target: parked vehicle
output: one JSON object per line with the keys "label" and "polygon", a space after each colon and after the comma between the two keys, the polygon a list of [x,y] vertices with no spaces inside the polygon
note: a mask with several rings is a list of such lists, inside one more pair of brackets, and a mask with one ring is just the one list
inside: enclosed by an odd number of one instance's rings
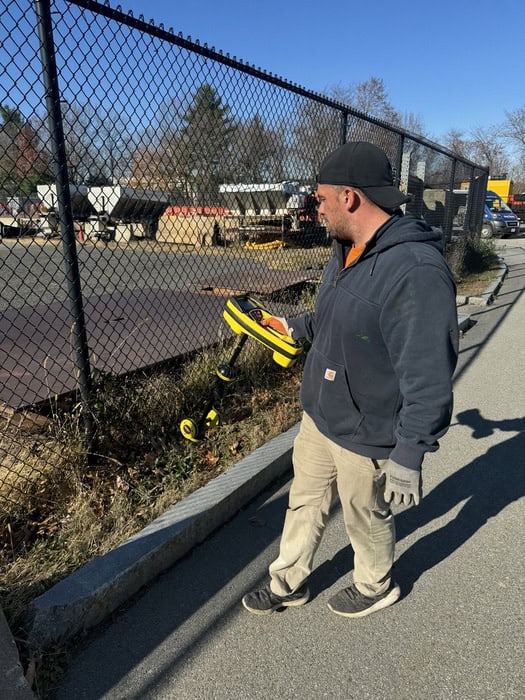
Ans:
{"label": "parked vehicle", "polygon": [[525,222],[525,193],[518,193],[509,195],[508,205],[511,209],[522,222]]}
{"label": "parked vehicle", "polygon": [[[499,178],[493,178],[489,176],[487,184],[487,189],[492,192],[493,192],[501,197],[505,203],[507,203],[513,186],[513,181],[509,179]],[[461,189],[469,189],[469,183],[465,181],[461,185]]]}
{"label": "parked vehicle", "polygon": [[519,232],[519,222],[516,215],[498,194],[491,190],[487,190],[485,198],[484,214],[481,232],[481,237],[505,237]]}
{"label": "parked vehicle", "polygon": [[508,205],[508,199],[513,186],[513,182],[509,179],[497,178],[492,178],[490,176],[487,185],[488,190],[491,191],[500,196],[503,201]]}

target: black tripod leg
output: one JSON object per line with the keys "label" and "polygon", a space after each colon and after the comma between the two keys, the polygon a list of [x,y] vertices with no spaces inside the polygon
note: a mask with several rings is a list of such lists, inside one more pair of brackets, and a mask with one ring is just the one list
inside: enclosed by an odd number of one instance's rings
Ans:
{"label": "black tripod leg", "polygon": [[243,347],[249,337],[245,334],[243,334],[238,338],[236,346],[232,355],[229,361],[229,366],[233,366],[241,352]]}
{"label": "black tripod leg", "polygon": [[[239,335],[239,337],[231,357],[227,365],[222,367],[222,371],[218,370],[212,397],[206,406],[200,419],[197,425],[197,436],[199,440],[203,439],[206,429],[210,427],[210,422],[214,421],[218,422],[218,415],[213,406],[222,398],[226,386],[231,380],[227,379],[228,372],[225,372],[225,367],[232,368],[240,354],[248,338],[246,334]],[[209,415],[213,412],[213,416]]]}

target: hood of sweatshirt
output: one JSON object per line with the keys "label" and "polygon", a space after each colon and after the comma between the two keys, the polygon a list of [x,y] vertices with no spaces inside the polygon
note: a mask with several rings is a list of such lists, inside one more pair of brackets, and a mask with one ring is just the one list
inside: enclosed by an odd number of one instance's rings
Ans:
{"label": "hood of sweatshirt", "polygon": [[[410,214],[404,215],[400,213],[396,213],[389,218],[375,233],[367,242],[360,259],[376,255],[392,247],[402,243],[414,243],[419,242],[429,244],[443,255],[442,231],[428,225],[425,221]],[[340,268],[344,267],[346,256],[351,246],[349,242],[336,240],[334,242],[334,249]]]}

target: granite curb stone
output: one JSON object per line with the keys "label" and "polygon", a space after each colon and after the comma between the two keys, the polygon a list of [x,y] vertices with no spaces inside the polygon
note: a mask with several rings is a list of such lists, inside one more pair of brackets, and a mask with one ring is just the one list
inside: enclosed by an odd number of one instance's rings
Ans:
{"label": "granite curb stone", "polygon": [[60,644],[101,622],[141,588],[167,569],[215,530],[236,514],[239,510],[268,486],[291,468],[292,445],[299,428],[297,424],[257,449],[208,483],[169,509],[145,528],[113,550],[92,560],[32,602],[25,619],[25,627],[29,644],[38,649],[45,649],[55,644]]}
{"label": "granite curb stone", "polygon": [[459,305],[474,305],[485,306],[492,303],[500,288],[508,272],[508,267],[501,259],[495,269],[499,270],[498,271],[496,278],[484,291],[481,295],[465,296],[459,294],[456,298],[456,303]]}
{"label": "granite curb stone", "polygon": [[30,689],[28,684],[24,676],[23,670],[19,658],[18,651],[2,609],[0,607],[0,695],[3,700],[34,700],[35,696]]}

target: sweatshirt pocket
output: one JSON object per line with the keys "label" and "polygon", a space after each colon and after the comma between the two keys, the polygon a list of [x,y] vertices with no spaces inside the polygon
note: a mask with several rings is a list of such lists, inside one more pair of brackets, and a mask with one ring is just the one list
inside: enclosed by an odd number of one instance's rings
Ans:
{"label": "sweatshirt pocket", "polygon": [[340,436],[349,438],[355,435],[364,419],[352,398],[344,366],[327,358],[319,352],[312,348],[310,352],[308,374],[304,379],[303,386],[307,381],[314,392],[307,391],[311,405],[304,407],[312,416],[318,415],[326,424],[329,432],[335,437]]}

